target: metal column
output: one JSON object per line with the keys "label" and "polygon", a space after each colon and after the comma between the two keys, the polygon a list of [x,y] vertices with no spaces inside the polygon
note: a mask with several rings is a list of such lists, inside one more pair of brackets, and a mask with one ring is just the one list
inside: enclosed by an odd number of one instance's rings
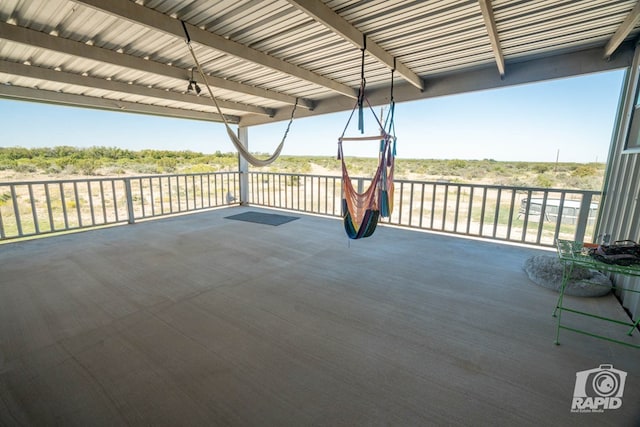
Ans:
{"label": "metal column", "polygon": [[[246,159],[239,154],[238,155],[238,166],[240,174],[240,181],[239,185],[240,189],[239,201],[241,205],[245,205],[249,203],[248,197],[249,195],[249,174],[248,176],[249,169],[249,165]],[[245,148],[248,148],[248,127],[244,126],[238,126],[238,137],[241,142]]]}

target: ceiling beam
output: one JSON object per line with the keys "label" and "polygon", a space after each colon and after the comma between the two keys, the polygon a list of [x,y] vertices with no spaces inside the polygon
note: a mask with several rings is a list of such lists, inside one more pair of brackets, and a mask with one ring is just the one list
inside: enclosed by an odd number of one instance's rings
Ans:
{"label": "ceiling beam", "polygon": [[[631,66],[636,43],[625,42],[618,49],[615,56],[609,61],[602,60],[602,47],[596,47],[570,53],[560,53],[555,55],[543,56],[528,60],[515,60],[510,63],[509,73],[504,78],[500,78],[492,64],[481,68],[475,68],[468,71],[430,77],[428,87],[424,92],[416,91],[412,85],[403,82],[394,87],[394,98],[396,103],[423,100],[456,94],[461,94],[557,79],[626,68]],[[300,110],[296,111],[296,118],[300,118],[324,114],[340,112],[344,113],[345,122],[354,104],[344,97],[335,96],[322,101],[314,111]],[[250,126],[288,120],[291,113],[292,107],[279,108],[274,118],[250,114],[241,117],[239,126]],[[389,87],[374,88],[366,94],[372,106],[385,106],[389,104]],[[341,128],[336,130],[336,141],[339,134]],[[398,129],[399,138],[402,138],[402,131]]]}
{"label": "ceiling beam", "polygon": [[[183,69],[133,56],[59,37],[52,36],[44,33],[5,23],[0,21],[0,38],[24,44],[42,48],[66,54],[154,74],[186,81],[190,80],[191,70]],[[211,86],[221,89],[236,92],[293,105],[296,101],[295,97],[281,93],[213,76],[207,76],[207,80]],[[315,103],[310,100],[300,99],[299,105],[308,109],[314,109]],[[200,76],[194,74],[194,79],[201,83]]]}
{"label": "ceiling beam", "polygon": [[[322,2],[315,0],[286,0],[300,10],[313,18],[359,48],[363,48],[365,35],[346,20],[336,13]],[[391,69],[395,71],[411,84],[420,90],[424,90],[424,84],[423,80],[403,63],[399,61],[373,41],[367,38],[366,41],[366,50],[373,56]]]}
{"label": "ceiling beam", "polygon": [[[222,121],[221,116],[216,113],[211,113],[178,109],[131,102],[79,95],[32,88],[28,88],[8,85],[0,85],[0,98],[47,103],[61,105],[98,109],[111,111],[135,113],[159,116],[218,122]],[[239,123],[239,117],[225,115],[229,123],[235,124]]]}
{"label": "ceiling beam", "polygon": [[607,43],[604,50],[604,55],[605,59],[610,58],[619,46],[626,38],[636,25],[640,19],[640,0],[639,0],[630,12],[611,38]]}
{"label": "ceiling beam", "polygon": [[505,65],[504,58],[501,47],[492,6],[491,4],[491,0],[478,0],[488,34],[498,70],[501,78],[504,78],[505,72]]}
{"label": "ceiling beam", "polygon": [[[324,87],[351,98],[357,98],[357,91],[350,87],[280,59],[221,36],[210,32],[185,22],[191,40],[199,44],[236,57],[289,75],[302,80]],[[77,2],[150,28],[184,39],[186,38],[181,21],[128,0],[74,0]]]}
{"label": "ceiling beam", "polygon": [[[204,106],[212,107],[213,103],[208,96],[197,96],[193,94],[184,94],[177,92],[143,86],[99,78],[86,76],[29,65],[0,60],[0,73],[4,73],[42,80],[68,84],[72,85],[118,92],[125,94],[132,94],[164,100],[175,101]],[[275,110],[267,109],[221,100],[217,100],[221,108],[270,116],[274,116]]]}

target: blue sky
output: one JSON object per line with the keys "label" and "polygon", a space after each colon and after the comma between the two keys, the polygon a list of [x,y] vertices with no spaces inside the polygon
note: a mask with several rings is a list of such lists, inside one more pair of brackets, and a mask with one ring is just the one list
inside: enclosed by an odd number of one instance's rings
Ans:
{"label": "blue sky", "polygon": [[[396,108],[396,132],[398,139],[398,158],[485,159],[520,161],[555,161],[558,151],[560,162],[604,162],[608,152],[624,71],[614,71],[577,77],[398,104]],[[113,146],[137,150],[145,148],[175,150],[192,150],[206,153],[235,151],[221,124],[67,107],[0,99],[1,146],[37,147],[63,145],[80,147]],[[282,154],[335,156],[337,147],[336,143],[347,120],[349,112],[345,112],[296,120],[292,126]],[[250,150],[270,153],[278,144],[286,127],[285,122],[249,128]],[[345,155],[377,156],[375,143],[345,142]],[[366,124],[370,132],[376,132],[371,118]],[[348,134],[357,135],[354,119]]]}

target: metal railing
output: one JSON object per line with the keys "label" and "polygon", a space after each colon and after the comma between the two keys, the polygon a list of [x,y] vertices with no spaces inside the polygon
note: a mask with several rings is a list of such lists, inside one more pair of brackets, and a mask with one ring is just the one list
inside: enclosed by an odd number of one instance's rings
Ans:
{"label": "metal railing", "polygon": [[0,240],[17,238],[127,222],[132,224],[137,220],[187,212],[233,204],[239,191],[239,172],[219,172],[215,173],[204,173],[85,179],[14,182],[0,183]]}
{"label": "metal railing", "polygon": [[[594,232],[600,193],[595,191],[538,188],[401,180],[395,180],[394,207],[392,217],[381,222],[399,226],[543,246],[553,246],[557,238],[582,241],[595,241]],[[285,173],[249,172],[249,204],[341,217],[341,176],[329,176]],[[366,178],[353,178],[354,184],[360,193],[371,181]]]}
{"label": "metal railing", "polygon": [[[137,220],[235,204],[240,193],[240,172],[219,172],[215,173],[161,175],[67,180],[14,182],[0,183],[0,240],[4,240],[120,223],[133,223]],[[595,221],[601,194],[595,191],[516,187],[438,182],[395,180],[392,217],[381,222],[399,226],[543,246],[553,246],[556,239],[594,241]],[[341,178],[337,176],[259,172],[248,172],[248,200],[250,204],[338,217],[342,215],[342,197]],[[371,181],[366,178],[354,178],[354,184],[361,192]]]}

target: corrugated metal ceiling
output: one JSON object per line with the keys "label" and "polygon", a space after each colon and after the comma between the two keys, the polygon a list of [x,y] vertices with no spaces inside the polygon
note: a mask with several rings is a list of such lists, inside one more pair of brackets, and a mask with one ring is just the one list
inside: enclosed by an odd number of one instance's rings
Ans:
{"label": "corrugated metal ceiling", "polygon": [[[205,90],[199,96],[186,90],[194,62],[187,49],[179,21],[189,24],[194,50],[210,80],[213,91],[231,121],[249,125],[287,118],[296,98],[302,99],[302,116],[341,110],[351,105],[360,83],[361,34],[367,34],[366,85],[376,93],[374,103],[384,101],[390,80],[389,57],[398,63],[395,79],[399,101],[417,99],[447,93],[443,78],[467,79],[464,88],[474,89],[474,78],[480,88],[538,80],[555,74],[541,69],[542,64],[554,63],[563,73],[586,72],[628,65],[623,41],[634,41],[638,37],[636,0],[535,0],[408,1],[288,0],[144,0],[79,1],[57,0],[3,0],[0,4],[0,96],[196,118],[219,120]],[[605,47],[612,38],[615,43],[611,60],[605,59]],[[491,44],[492,24],[496,30],[497,50]],[[574,67],[570,62],[589,60],[589,66]],[[493,12],[491,17],[483,16],[482,2]],[[593,49],[600,49],[600,63],[593,60]],[[501,55],[504,59],[504,76],[499,75]],[[487,82],[486,71],[491,72],[495,82]],[[418,88],[413,75],[425,89]],[[529,76],[524,70],[531,64]]]}

